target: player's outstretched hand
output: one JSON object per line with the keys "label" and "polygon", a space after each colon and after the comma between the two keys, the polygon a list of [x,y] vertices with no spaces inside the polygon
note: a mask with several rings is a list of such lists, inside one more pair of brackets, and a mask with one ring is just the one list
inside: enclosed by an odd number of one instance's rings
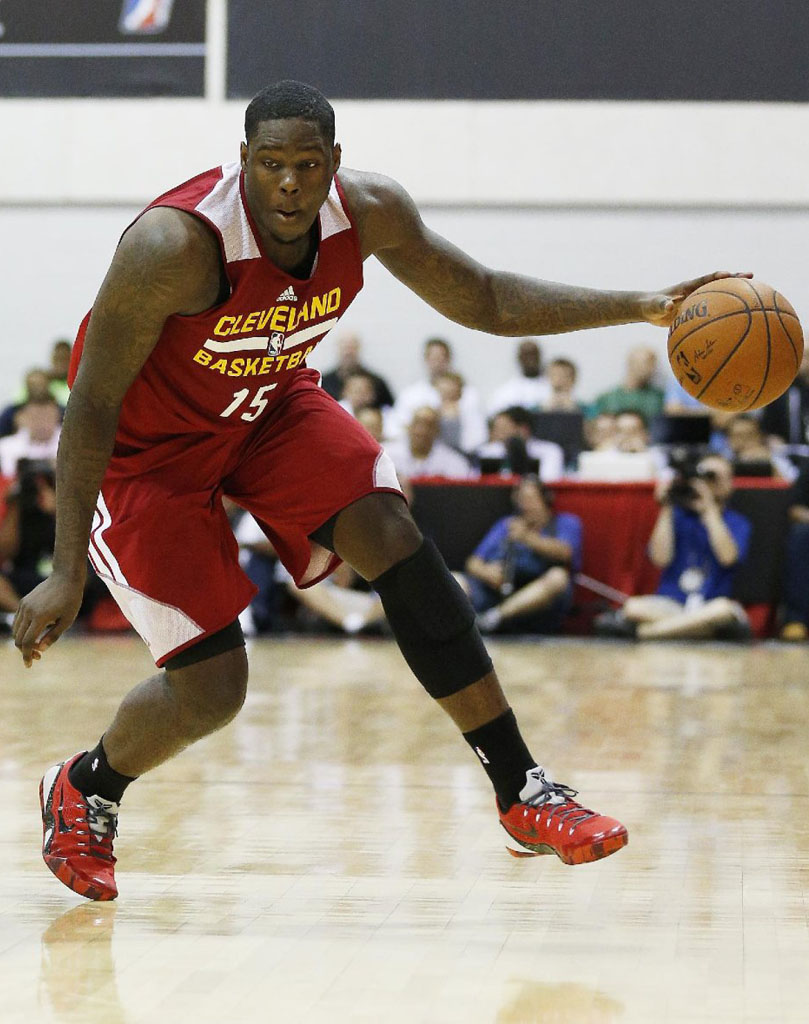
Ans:
{"label": "player's outstretched hand", "polygon": [[643,305],[643,313],[645,321],[659,326],[668,327],[674,319],[680,303],[691,293],[700,287],[713,281],[731,277],[752,278],[754,274],[747,272],[734,273],[725,271],[719,271],[663,289],[660,293],[651,293],[644,298]]}
{"label": "player's outstretched hand", "polygon": [[39,660],[44,652],[68,629],[77,616],[82,600],[84,587],[83,580],[64,577],[54,573],[21,600],[13,624],[13,636],[16,647],[20,649],[25,666],[30,668],[34,660]]}

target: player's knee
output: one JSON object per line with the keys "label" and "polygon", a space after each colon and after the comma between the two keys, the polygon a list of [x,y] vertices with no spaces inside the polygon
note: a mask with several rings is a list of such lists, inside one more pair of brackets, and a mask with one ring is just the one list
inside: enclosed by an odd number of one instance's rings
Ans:
{"label": "player's knee", "polygon": [[379,549],[387,563],[382,571],[413,555],[420,546],[423,538],[407,507],[401,501],[387,507],[386,513],[379,520]]}
{"label": "player's knee", "polygon": [[338,554],[357,570],[365,579],[374,579],[398,563],[414,554],[421,545],[423,538],[406,505],[400,497],[390,494],[374,493],[350,506],[340,514],[335,531],[335,548]]}
{"label": "player's knee", "polygon": [[245,649],[240,647],[179,670],[167,673],[167,682],[173,691],[181,726],[188,735],[202,736],[224,726],[236,716],[243,705],[247,692],[248,669]]}

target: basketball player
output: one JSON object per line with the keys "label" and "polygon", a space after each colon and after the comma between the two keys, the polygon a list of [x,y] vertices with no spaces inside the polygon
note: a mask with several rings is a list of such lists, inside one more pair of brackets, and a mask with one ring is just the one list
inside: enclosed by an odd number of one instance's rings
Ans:
{"label": "basketball player", "polygon": [[344,560],[374,585],[403,654],[421,684],[453,719],[493,782],[498,812],[512,851],[523,856],[552,852],[571,865],[604,857],[628,842],[623,824],[574,803],[575,791],[547,777],[524,743],[474,622],[474,612],[433,546],[421,536],[404,502],[390,461],[366,431],[319,387],[319,374],[305,366],[308,354],[340,318],[362,286],[362,262],[373,254],[399,279],[448,318],[492,334],[524,337],[641,320],[666,326],[679,299],[719,273],[654,293],[592,291],[490,271],[425,227],[411,199],[397,183],[378,175],[341,168],[332,107],[318,91],[300,83],[282,82],[265,89],[248,105],[240,160],[205,172],[156,199],[124,232],[93,308],[80,327],[71,368],[71,391],[59,451],[57,531],[53,575],[21,601],[13,636],[29,668],[73,622],[81,601],[87,555],[149,647],[159,671],[129,692],[97,746],[49,769],[41,782],[45,862],[75,892],[98,901],[116,898],[113,846],[120,801],[130,782],[235,717],[245,698],[247,662],[238,616],[254,592],[238,565],[236,544],[221,505],[225,494],[255,516],[299,587],[314,584]]}

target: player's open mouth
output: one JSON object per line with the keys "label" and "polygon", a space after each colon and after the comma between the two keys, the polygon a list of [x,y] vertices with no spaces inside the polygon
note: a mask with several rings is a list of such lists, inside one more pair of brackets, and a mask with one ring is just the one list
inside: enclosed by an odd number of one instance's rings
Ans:
{"label": "player's open mouth", "polygon": [[299,216],[300,212],[299,210],[286,211],[281,209],[277,209],[276,211],[279,216],[286,220],[291,220]]}

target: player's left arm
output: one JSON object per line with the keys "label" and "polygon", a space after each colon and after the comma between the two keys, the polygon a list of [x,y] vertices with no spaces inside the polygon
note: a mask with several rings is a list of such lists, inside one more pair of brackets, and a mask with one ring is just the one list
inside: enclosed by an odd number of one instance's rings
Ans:
{"label": "player's left arm", "polygon": [[667,327],[673,319],[678,305],[692,291],[709,281],[734,275],[722,270],[657,291],[605,291],[578,287],[490,269],[475,260],[425,225],[414,203],[405,190],[393,180],[375,175],[360,175],[350,191],[362,191],[360,229],[365,255],[373,254],[398,279],[446,317],[468,327],[503,336],[542,335],[641,321]]}

